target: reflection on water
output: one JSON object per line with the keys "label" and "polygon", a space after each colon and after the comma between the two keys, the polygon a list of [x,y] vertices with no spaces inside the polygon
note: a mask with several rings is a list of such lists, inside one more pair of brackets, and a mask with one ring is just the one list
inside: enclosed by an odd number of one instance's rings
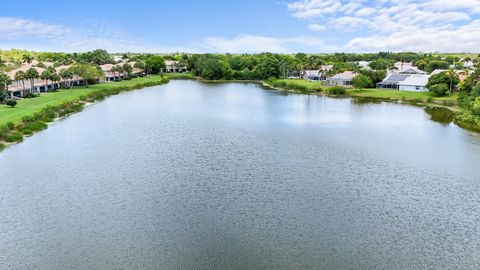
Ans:
{"label": "reflection on water", "polygon": [[168,84],[114,96],[58,123],[3,152],[0,157],[0,269],[355,269],[480,269],[480,137],[452,125],[443,125],[430,120],[430,116],[421,108],[390,103],[360,103],[345,99],[289,94],[263,89],[253,84],[206,84],[190,81],[173,81]]}
{"label": "reflection on water", "polygon": [[424,110],[431,116],[431,120],[437,122],[444,124],[449,124],[453,122],[454,118],[454,112],[451,110],[447,108],[441,107],[428,107]]}

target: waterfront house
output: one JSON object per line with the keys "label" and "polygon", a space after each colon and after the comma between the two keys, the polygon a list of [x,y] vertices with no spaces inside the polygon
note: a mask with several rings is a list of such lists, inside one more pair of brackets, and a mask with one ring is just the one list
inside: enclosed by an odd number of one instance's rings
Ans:
{"label": "waterfront house", "polygon": [[111,69],[119,65],[109,64],[103,64],[105,65],[100,65],[100,67],[104,75],[102,81],[105,82],[119,81],[124,79],[125,75],[125,73],[123,72],[115,72]]}
{"label": "waterfront house", "polygon": [[187,72],[187,67],[184,65],[180,64],[180,62],[178,61],[166,60],[165,63],[166,66],[165,71],[167,73],[180,73]]}
{"label": "waterfront house", "polygon": [[326,81],[326,85],[331,86],[345,86],[343,87],[351,86],[353,78],[357,75],[357,73],[353,71],[345,71],[327,79]]}
{"label": "waterfront house", "polygon": [[430,75],[418,74],[411,74],[402,81],[401,80],[398,84],[398,90],[403,91],[409,91],[424,92],[429,91],[427,87],[426,86],[430,77]]}
{"label": "waterfront house", "polygon": [[304,70],[303,73],[302,77],[304,80],[315,81],[320,81],[321,79],[321,74],[320,70]]}
{"label": "waterfront house", "polygon": [[397,90],[404,91],[418,91],[416,92],[428,91],[426,86],[431,75],[423,74],[406,74],[396,73],[390,72],[384,80],[376,84],[377,88]]}

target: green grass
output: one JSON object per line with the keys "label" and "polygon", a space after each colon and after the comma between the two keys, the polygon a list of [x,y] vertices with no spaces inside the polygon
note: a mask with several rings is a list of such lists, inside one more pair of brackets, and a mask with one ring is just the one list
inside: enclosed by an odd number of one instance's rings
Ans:
{"label": "green grass", "polygon": [[453,94],[448,96],[442,97],[435,97],[429,92],[424,92],[402,91],[394,90],[372,89],[366,89],[362,90],[354,89],[350,89],[346,92],[352,96],[366,97],[377,98],[394,99],[399,100],[405,99],[406,100],[412,100],[421,99],[425,101],[430,98],[435,101],[457,101],[457,94]]}
{"label": "green grass", "polygon": [[140,78],[136,78],[119,82],[111,82],[92,85],[88,88],[84,87],[78,87],[71,90],[66,89],[62,89],[57,92],[42,93],[39,97],[19,100],[15,108],[11,108],[4,105],[0,105],[0,126],[9,122],[17,123],[22,120],[22,117],[32,115],[39,112],[44,108],[48,106],[54,106],[62,104],[66,102],[77,100],[81,97],[95,91],[104,90],[115,88],[130,87],[140,83],[153,83],[161,80],[161,75],[151,75],[151,76]]}
{"label": "green grass", "polygon": [[297,86],[304,87],[309,90],[311,90],[313,91],[322,87],[322,83],[321,82],[317,82],[309,81],[301,79],[280,79],[272,81],[275,83],[283,83],[294,86],[293,85]]}
{"label": "green grass", "polygon": [[[365,89],[361,90],[357,89],[347,89],[347,95],[355,97],[360,97],[382,99],[407,101],[414,102],[431,103],[431,102],[451,107],[456,105],[458,95],[455,93],[451,95],[442,97],[435,97],[429,92],[423,92],[405,91],[391,90],[377,89]],[[324,92],[329,87],[323,86],[321,82],[313,82],[300,79],[291,80],[289,79],[280,79],[267,82],[275,87],[301,92]]]}

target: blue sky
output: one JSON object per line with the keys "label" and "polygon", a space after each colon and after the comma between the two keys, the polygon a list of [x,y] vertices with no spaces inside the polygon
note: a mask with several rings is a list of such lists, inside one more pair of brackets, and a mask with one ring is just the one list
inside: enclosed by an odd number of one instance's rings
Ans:
{"label": "blue sky", "polygon": [[232,1],[208,0],[196,1],[192,0],[158,1],[138,0],[134,1],[86,0],[79,1],[41,0],[2,0],[0,12],[0,49],[18,48],[40,51],[83,51],[101,48],[114,52],[132,51],[137,52],[209,52],[254,53],[267,51],[285,53],[305,52],[310,53],[337,52],[413,51],[434,52],[480,52],[480,0],[267,0],[242,0]]}

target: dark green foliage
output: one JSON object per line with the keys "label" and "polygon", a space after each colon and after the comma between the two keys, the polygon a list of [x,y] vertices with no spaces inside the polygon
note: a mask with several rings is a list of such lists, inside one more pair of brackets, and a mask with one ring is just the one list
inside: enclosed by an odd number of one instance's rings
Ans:
{"label": "dark green foliage", "polygon": [[161,73],[164,68],[166,67],[165,64],[163,57],[156,55],[152,55],[146,60],[145,65],[147,70],[149,74],[157,74]]}
{"label": "dark green foliage", "polygon": [[372,85],[372,80],[368,77],[364,75],[360,74],[360,75],[355,76],[352,81],[352,85],[357,88],[362,89],[368,87]]}
{"label": "dark green foliage", "polygon": [[432,60],[427,64],[425,68],[427,72],[431,72],[437,69],[448,69],[449,67],[449,63],[445,61],[437,60]]}
{"label": "dark green foliage", "polygon": [[327,91],[331,94],[338,95],[342,95],[346,93],[346,89],[344,87],[338,86],[334,86],[327,89]]}
{"label": "dark green foliage", "polygon": [[443,83],[439,83],[441,84],[436,84],[432,85],[429,87],[429,91],[431,91],[433,95],[439,97],[437,96],[442,96],[446,95],[449,91],[449,89],[447,85]]}
{"label": "dark green foliage", "polygon": [[24,97],[25,98],[34,98],[39,96],[39,95],[35,93],[29,93],[31,92],[27,93]]}
{"label": "dark green foliage", "polygon": [[393,66],[393,63],[390,61],[386,60],[382,58],[380,58],[370,62],[369,67],[373,69],[374,70],[386,70]]}
{"label": "dark green foliage", "polygon": [[17,105],[17,101],[13,99],[10,99],[6,101],[6,105],[11,107],[12,108],[16,106]]}
{"label": "dark green foliage", "polygon": [[457,74],[455,72],[451,72],[451,74],[448,72],[441,72],[443,73],[436,74],[431,76],[428,81],[427,88],[429,88],[434,85],[439,84],[444,84],[448,86],[449,87],[451,83],[452,89],[457,86],[459,82],[459,78]]}
{"label": "dark green foliage", "polygon": [[18,133],[13,133],[9,134],[4,138],[5,142],[11,143],[18,142],[24,141],[23,140],[23,135]]}

